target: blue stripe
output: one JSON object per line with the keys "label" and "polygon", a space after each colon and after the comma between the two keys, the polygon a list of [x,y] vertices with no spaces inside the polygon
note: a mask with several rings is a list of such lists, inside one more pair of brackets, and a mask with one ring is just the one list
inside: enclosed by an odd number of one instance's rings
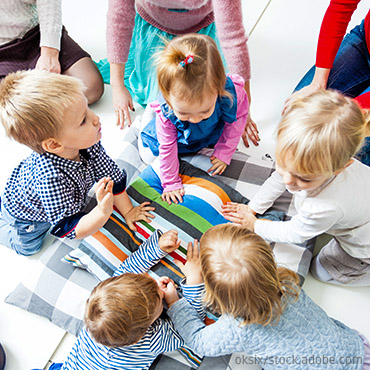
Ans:
{"label": "blue stripe", "polygon": [[[92,260],[98,265],[101,266],[105,266],[104,270],[106,271],[110,270],[114,272],[117,267],[115,266],[111,263],[105,258],[89,243],[83,240],[79,248],[79,249],[87,255],[89,255]],[[96,260],[95,256],[99,257]]]}
{"label": "blue stripe", "polygon": [[[230,222],[224,218],[217,210],[208,203],[202,199],[190,194],[186,194],[183,199],[183,203],[181,205],[191,210],[206,220],[212,225],[222,224]],[[209,219],[211,215],[212,219]]]}

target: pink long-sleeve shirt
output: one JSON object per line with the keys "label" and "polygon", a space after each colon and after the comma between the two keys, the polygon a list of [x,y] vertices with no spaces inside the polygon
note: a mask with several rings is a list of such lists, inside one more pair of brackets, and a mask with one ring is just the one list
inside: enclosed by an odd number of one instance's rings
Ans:
{"label": "pink long-sleeve shirt", "polygon": [[[179,176],[179,167],[177,141],[177,128],[171,121],[164,116],[161,110],[160,106],[157,102],[150,104],[156,114],[156,125],[157,137],[160,144],[159,150],[160,166],[160,177],[163,191],[167,192],[183,188],[182,182]],[[227,164],[230,164],[231,158],[236,149],[244,130],[245,124],[248,114],[249,107],[248,98],[244,88],[244,79],[237,75],[228,75],[232,80],[234,84],[236,93],[237,103],[236,121],[228,123],[226,122],[222,133],[214,148],[213,155]]]}
{"label": "pink long-sleeve shirt", "polygon": [[[230,72],[238,74],[246,80],[250,80],[250,64],[247,43],[247,38],[243,24],[241,0],[109,0],[107,19],[107,54],[109,63],[126,63],[128,57],[134,25],[136,10],[144,20],[163,31],[177,35],[196,32],[214,22],[216,23],[218,37]],[[186,9],[186,12],[176,12],[168,9]]]}

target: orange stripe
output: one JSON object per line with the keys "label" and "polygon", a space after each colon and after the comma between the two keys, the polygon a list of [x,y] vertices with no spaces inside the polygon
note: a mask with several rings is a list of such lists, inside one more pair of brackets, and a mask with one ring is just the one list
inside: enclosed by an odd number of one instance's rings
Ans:
{"label": "orange stripe", "polygon": [[181,351],[185,353],[186,353],[187,356],[196,363],[199,364],[201,363],[198,358],[194,357],[190,352],[190,351],[185,348],[181,348]]}
{"label": "orange stripe", "polygon": [[130,229],[126,228],[123,224],[111,216],[110,215],[110,219],[120,226],[122,229],[126,231],[126,232],[131,238],[134,242],[134,243],[138,245],[138,246],[142,244],[136,240],[133,235]]}
{"label": "orange stripe", "polygon": [[225,191],[222,188],[215,184],[210,181],[206,180],[202,178],[195,177],[191,177],[186,175],[180,175],[183,184],[195,185],[206,189],[216,194],[221,200],[223,204],[227,204],[226,203],[231,201],[229,197]]}
{"label": "orange stripe", "polygon": [[159,261],[166,267],[172,271],[177,275],[182,278],[186,277],[185,276],[177,270],[173,268],[173,267],[163,260]]}
{"label": "orange stripe", "polygon": [[128,257],[123,251],[119,248],[105,235],[102,232],[98,231],[92,235],[96,240],[100,242],[103,246],[117,258],[122,262],[124,260]]}

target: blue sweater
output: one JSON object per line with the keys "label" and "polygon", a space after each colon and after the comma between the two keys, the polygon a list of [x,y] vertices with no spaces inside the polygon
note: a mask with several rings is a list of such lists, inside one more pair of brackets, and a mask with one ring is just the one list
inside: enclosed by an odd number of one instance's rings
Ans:
{"label": "blue sweater", "polygon": [[173,304],[167,312],[174,324],[176,329],[184,339],[186,344],[200,355],[211,356],[218,356],[235,352],[247,352],[255,362],[260,364],[264,370],[289,369],[301,370],[306,369],[326,369],[361,370],[364,357],[364,344],[357,333],[340,322],[331,318],[302,291],[296,303],[289,303],[282,315],[278,324],[264,326],[256,324],[251,324],[240,328],[239,321],[228,315],[222,315],[216,323],[206,327],[199,317],[196,311],[183,299]]}

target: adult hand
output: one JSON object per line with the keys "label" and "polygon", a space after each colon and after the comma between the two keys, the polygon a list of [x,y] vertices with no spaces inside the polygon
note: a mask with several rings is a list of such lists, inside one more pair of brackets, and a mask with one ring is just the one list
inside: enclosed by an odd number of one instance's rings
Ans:
{"label": "adult hand", "polygon": [[249,111],[243,134],[242,133],[242,137],[245,147],[249,147],[248,137],[251,141],[252,141],[255,146],[258,146],[258,141],[261,141],[260,140],[256,123],[252,120],[250,110],[251,100],[251,96],[250,81],[246,79],[244,86],[244,88],[247,94],[249,105]]}
{"label": "adult hand", "polygon": [[309,84],[311,85],[306,86],[300,90],[295,92],[288,97],[284,104],[283,110],[282,111],[282,115],[289,111],[292,102],[298,98],[303,98],[321,89],[319,86],[313,84]]}
{"label": "adult hand", "polygon": [[114,86],[112,91],[113,93],[113,103],[114,109],[116,116],[116,123],[122,130],[126,121],[128,126],[131,127],[131,119],[129,109],[132,111],[135,111],[132,98],[127,88],[123,85],[123,81],[121,84]]}
{"label": "adult hand", "polygon": [[282,114],[284,114],[289,110],[292,103],[296,98],[303,98],[313,93],[322,89],[326,89],[329,76],[331,69],[327,68],[322,68],[316,67],[313,79],[311,83],[300,90],[294,93],[285,101],[283,109]]}
{"label": "adult hand", "polygon": [[61,73],[61,67],[59,61],[59,50],[55,49],[56,48],[44,47],[44,46],[40,48],[40,56],[36,64],[35,69],[40,70],[42,70],[59,74]]}
{"label": "adult hand", "polygon": [[249,147],[248,137],[256,147],[257,145],[258,147],[260,139],[258,129],[256,123],[252,120],[251,115],[249,112],[247,119],[247,120],[242,137],[244,143],[246,147]]}
{"label": "adult hand", "polygon": [[170,253],[177,249],[180,245],[180,241],[178,238],[178,232],[175,230],[170,230],[166,232],[159,238],[159,241],[158,243],[161,250],[167,253]]}
{"label": "adult hand", "polygon": [[185,264],[178,260],[173,261],[180,269],[186,277],[186,285],[194,285],[203,283],[203,279],[199,255],[199,246],[198,240],[194,239],[194,246],[190,241],[187,249],[187,259]]}
{"label": "adult hand", "polygon": [[216,175],[220,175],[224,172],[227,167],[227,164],[221,160],[212,155],[210,158],[212,165],[207,171],[209,174],[210,172],[212,176]]}
{"label": "adult hand", "polygon": [[105,177],[101,179],[100,179],[97,185],[95,193],[96,193],[97,205],[98,209],[105,215],[110,215],[113,211],[113,179],[112,181],[109,177]]}
{"label": "adult hand", "polygon": [[149,223],[152,221],[148,218],[152,219],[156,217],[152,214],[150,212],[155,210],[155,208],[151,206],[150,207],[150,202],[143,202],[143,203],[136,207],[132,207],[124,216],[125,220],[126,220],[127,224],[131,230],[135,231],[137,230],[134,224],[134,222],[142,220]]}
{"label": "adult hand", "polygon": [[171,202],[174,202],[176,204],[178,204],[178,202],[182,203],[183,201],[182,197],[185,195],[185,192],[183,188],[182,188],[180,189],[179,189],[167,192],[163,192],[162,197],[161,195],[162,200],[168,202],[166,203],[171,204]]}

